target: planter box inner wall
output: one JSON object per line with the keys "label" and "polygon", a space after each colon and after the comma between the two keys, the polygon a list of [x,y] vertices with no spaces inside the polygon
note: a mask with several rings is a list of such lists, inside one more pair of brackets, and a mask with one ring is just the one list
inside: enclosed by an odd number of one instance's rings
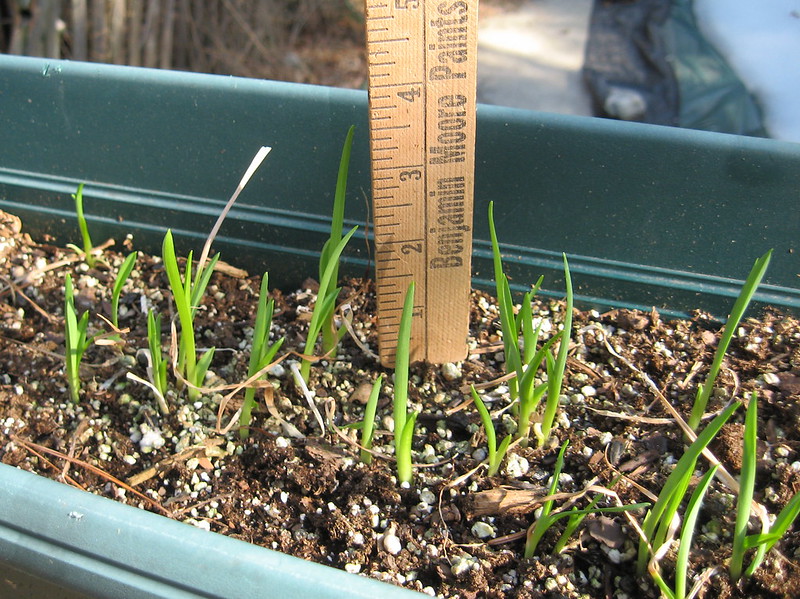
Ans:
{"label": "planter box inner wall", "polygon": [[[183,252],[200,246],[253,155],[262,144],[274,149],[229,216],[215,245],[225,260],[256,273],[269,270],[271,285],[291,289],[316,272],[318,256],[327,234],[340,151],[348,126],[357,125],[349,185],[348,223],[362,226],[345,257],[350,275],[371,275],[365,228],[370,190],[366,92],[214,76],[4,56],[0,56],[0,114],[4,143],[0,145],[0,208],[21,216],[27,233],[60,244],[79,241],[71,193],[85,181],[85,207],[95,243],[133,233],[135,248],[158,253],[165,228],[172,227]],[[577,293],[584,306],[657,308],[671,314],[702,307],[724,318],[754,259],[771,247],[776,251],[758,300],[800,310],[797,240],[800,229],[800,145],[752,138],[482,106],[478,112],[474,271],[476,285],[493,288],[486,208],[492,199],[508,271],[518,292],[544,274],[547,293],[563,296],[560,252],[568,252]],[[406,591],[291,558],[112,502],[0,465],[0,571],[5,591],[49,598],[56,584],[60,596],[149,597],[281,596],[354,597],[409,595]],[[162,548],[159,573],[116,552],[142,543]],[[154,545],[143,536],[152,527],[160,537]],[[179,542],[188,553],[175,554],[171,542]]]}
{"label": "planter box inner wall", "polygon": [[[37,239],[48,233],[59,243],[79,240],[71,194],[85,181],[85,207],[95,243],[134,232],[134,247],[158,252],[165,227],[172,227],[183,249],[199,248],[258,146],[271,145],[273,150],[230,214],[215,245],[225,260],[257,272],[268,269],[273,285],[290,288],[316,273],[317,258],[328,229],[340,150],[348,126],[356,125],[346,216],[362,230],[346,252],[350,275],[370,273],[364,234],[370,190],[366,92],[227,77],[5,56],[0,56],[0,108],[5,142],[0,146],[0,208],[21,215],[26,229]],[[507,266],[517,290],[523,290],[542,273],[549,293],[564,295],[559,253],[569,255],[577,293],[586,305],[652,307],[678,313],[700,307],[724,317],[753,261],[771,247],[776,251],[758,300],[786,307],[800,308],[800,259],[795,247],[800,229],[800,144],[599,119],[555,115],[480,105],[478,112],[474,265],[475,285],[493,287],[486,209],[492,199]]]}

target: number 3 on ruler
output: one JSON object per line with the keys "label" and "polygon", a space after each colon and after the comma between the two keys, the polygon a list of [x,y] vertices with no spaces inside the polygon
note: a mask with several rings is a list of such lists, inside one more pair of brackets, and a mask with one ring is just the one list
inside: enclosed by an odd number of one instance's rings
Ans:
{"label": "number 3 on ruler", "polygon": [[386,367],[393,364],[399,325],[406,289],[412,280],[416,286],[410,350],[412,359],[437,363],[463,360],[467,352],[469,308],[474,160],[478,0],[366,0],[366,25],[369,72],[370,132],[379,345],[381,360]]}

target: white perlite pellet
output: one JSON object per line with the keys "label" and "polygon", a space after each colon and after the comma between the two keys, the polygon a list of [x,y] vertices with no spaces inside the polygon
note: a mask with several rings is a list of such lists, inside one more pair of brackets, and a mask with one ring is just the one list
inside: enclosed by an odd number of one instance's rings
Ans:
{"label": "white perlite pellet", "polygon": [[388,532],[383,537],[383,546],[385,550],[389,553],[393,555],[397,555],[402,549],[402,544],[400,540],[393,532]]}
{"label": "white perlite pellet", "polygon": [[471,531],[473,535],[480,539],[493,538],[495,535],[495,531],[493,527],[489,524],[484,522],[479,521],[472,526]]}
{"label": "white perlite pellet", "polygon": [[529,463],[527,459],[516,454],[512,454],[508,456],[506,467],[506,474],[512,478],[518,478],[525,475],[529,469]]}

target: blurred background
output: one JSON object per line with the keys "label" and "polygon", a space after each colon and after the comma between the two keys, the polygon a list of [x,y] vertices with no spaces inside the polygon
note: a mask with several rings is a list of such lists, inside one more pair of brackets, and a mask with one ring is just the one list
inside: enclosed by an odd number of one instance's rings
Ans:
{"label": "blurred background", "polygon": [[0,52],[14,54],[220,74],[357,88],[363,86],[366,75],[362,0],[0,0]]}
{"label": "blurred background", "polygon": [[[800,89],[800,0],[771,0],[767,4],[747,0],[480,0],[478,98],[480,102],[541,111],[611,118],[755,136],[767,136],[800,142],[800,109],[795,101]],[[366,88],[366,63],[363,0],[0,0],[0,53],[172,69],[353,88]]]}

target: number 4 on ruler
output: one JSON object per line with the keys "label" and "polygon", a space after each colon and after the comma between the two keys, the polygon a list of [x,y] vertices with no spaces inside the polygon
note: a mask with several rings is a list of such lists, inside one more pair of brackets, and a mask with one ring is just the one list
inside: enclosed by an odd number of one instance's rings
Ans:
{"label": "number 4 on ruler", "polygon": [[378,305],[378,325],[381,362],[388,366],[393,364],[399,322],[408,282],[414,281],[417,287],[411,343],[412,359],[438,363],[465,359],[468,328],[471,263],[477,55],[477,0],[367,0],[366,20],[369,72],[369,112]]}

